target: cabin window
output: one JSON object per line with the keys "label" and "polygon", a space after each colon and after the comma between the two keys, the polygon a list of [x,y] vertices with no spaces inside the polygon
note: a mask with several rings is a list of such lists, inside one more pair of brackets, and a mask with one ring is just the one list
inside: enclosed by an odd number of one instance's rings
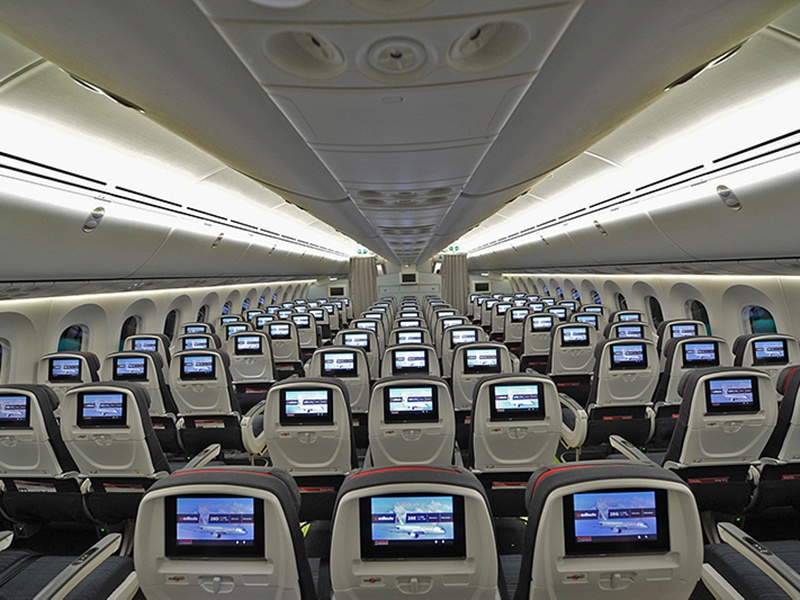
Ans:
{"label": "cabin window", "polygon": [[7,360],[9,356],[9,350],[10,346],[7,340],[3,339],[0,339],[0,381],[4,382],[7,381],[5,366]]}
{"label": "cabin window", "polygon": [[705,324],[708,335],[711,335],[711,328],[710,321],[706,307],[700,302],[696,300],[690,300],[687,304],[689,315],[692,319],[703,322]]}
{"label": "cabin window", "polygon": [[232,302],[228,301],[223,305],[221,312],[223,316],[229,314],[232,306]]}
{"label": "cabin window", "polygon": [[277,302],[277,297],[278,299],[277,293],[275,293],[272,295],[272,299],[271,301],[274,306]]}
{"label": "cabin window", "polygon": [[206,322],[209,310],[209,307],[206,303],[199,308],[197,315],[197,322]]}
{"label": "cabin window", "polygon": [[746,324],[749,328],[751,333],[776,333],[777,329],[774,317],[766,308],[756,305],[750,305],[743,308],[743,317]]}
{"label": "cabin window", "polygon": [[544,284],[543,288],[545,296],[549,296],[550,292],[549,291],[549,286],[545,285]]}
{"label": "cabin window", "polygon": [[602,302],[600,294],[595,290],[591,290],[590,292],[590,296],[594,304],[602,304]]}
{"label": "cabin window", "polygon": [[257,307],[258,308],[260,309],[264,307],[265,302],[265,298],[263,295],[259,297]]}
{"label": "cabin window", "polygon": [[572,288],[571,293],[572,297],[576,302],[580,302],[581,300],[580,294],[576,288]]}
{"label": "cabin window", "polygon": [[174,338],[178,324],[180,321],[180,312],[176,309],[172,309],[167,315],[164,326],[163,332],[170,340],[174,339]]}
{"label": "cabin window", "polygon": [[615,296],[616,303],[619,310],[628,310],[628,304],[626,299],[624,295],[618,292]]}
{"label": "cabin window", "polygon": [[249,309],[250,305],[250,298],[246,298],[243,302],[242,305],[242,311],[245,311]]}
{"label": "cabin window", "polygon": [[556,293],[559,300],[563,300],[564,298],[564,296],[563,291],[561,287],[557,287],[556,289]]}
{"label": "cabin window", "polygon": [[58,348],[58,352],[67,351],[73,352],[80,351],[84,348],[84,343],[88,344],[89,330],[86,325],[71,325],[63,331],[59,339]]}
{"label": "cabin window", "polygon": [[664,321],[663,312],[660,304],[657,298],[653,296],[648,296],[646,300],[649,308],[650,315],[650,319],[654,327],[657,328]]}
{"label": "cabin window", "polygon": [[139,325],[139,318],[135,316],[128,317],[121,327],[119,343],[119,351],[123,350],[125,339],[130,336],[134,335],[138,333]]}

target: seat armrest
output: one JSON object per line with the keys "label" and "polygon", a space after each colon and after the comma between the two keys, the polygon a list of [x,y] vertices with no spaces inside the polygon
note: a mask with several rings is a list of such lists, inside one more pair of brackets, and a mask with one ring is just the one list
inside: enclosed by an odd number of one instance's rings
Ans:
{"label": "seat armrest", "polygon": [[723,542],[727,543],[746,558],[778,584],[791,598],[800,598],[800,575],[776,555],[749,535],[731,523],[718,523],[717,529]]}
{"label": "seat armrest", "polygon": [[122,539],[122,535],[117,533],[107,535],[74,560],[54,578],[35,596],[33,600],[61,600],[105,560],[119,549]]}
{"label": "seat armrest", "polygon": [[561,438],[565,447],[570,448],[578,448],[583,444],[586,438],[588,417],[585,409],[574,400],[566,394],[560,393],[559,400],[563,414],[565,410],[572,414],[574,422],[574,427],[570,428],[568,424],[562,419],[562,425]]}
{"label": "seat armrest", "polygon": [[609,442],[612,447],[621,453],[627,458],[633,461],[659,466],[637,447],[621,436],[614,434],[609,437]]}
{"label": "seat armrest", "polygon": [[13,531],[0,531],[0,551],[7,549],[13,541],[14,535]]}
{"label": "seat armrest", "polygon": [[252,407],[242,419],[240,423],[243,445],[248,453],[253,456],[262,455],[266,452],[266,432],[263,426],[263,417],[262,415],[261,431],[256,433],[255,425],[257,418],[265,412],[266,406],[266,400],[263,400]]}
{"label": "seat armrest", "polygon": [[193,457],[180,471],[187,471],[201,468],[217,457],[221,452],[222,449],[220,444],[216,443],[208,446]]}

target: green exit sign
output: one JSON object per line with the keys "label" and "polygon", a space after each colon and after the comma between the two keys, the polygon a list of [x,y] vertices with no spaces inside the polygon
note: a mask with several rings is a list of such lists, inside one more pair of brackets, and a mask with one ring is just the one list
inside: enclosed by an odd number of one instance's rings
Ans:
{"label": "green exit sign", "polygon": [[448,247],[448,251],[452,252],[456,252],[460,250],[459,246],[455,245],[452,245]]}

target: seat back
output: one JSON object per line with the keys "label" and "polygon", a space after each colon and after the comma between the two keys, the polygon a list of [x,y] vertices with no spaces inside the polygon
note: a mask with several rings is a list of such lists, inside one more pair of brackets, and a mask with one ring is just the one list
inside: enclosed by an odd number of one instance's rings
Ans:
{"label": "seat back", "polygon": [[740,336],[734,341],[734,365],[738,366],[755,367],[768,373],[776,385],[778,377],[785,366],[800,361],[800,346],[796,338],[790,335],[774,333],[766,334],[752,334]]}
{"label": "seat back", "polygon": [[298,333],[295,323],[290,320],[277,320],[268,323],[266,327],[271,343],[273,357],[274,363],[280,363],[297,362],[301,361],[301,351]]}
{"label": "seat back", "polygon": [[169,337],[164,334],[136,334],[126,338],[123,345],[123,350],[133,351],[156,352],[161,358],[161,362],[163,366],[164,378],[168,377],[168,368],[171,358],[171,343]]}
{"label": "seat back", "polygon": [[196,599],[208,593],[217,593],[244,600],[298,598],[315,600],[316,596],[298,518],[300,499],[296,484],[280,469],[237,467],[236,469],[214,468],[179,472],[154,484],[144,497],[139,508],[134,537],[134,560],[138,582],[147,598]]}
{"label": "seat back", "polygon": [[659,379],[657,388],[653,398],[654,402],[664,402],[668,404],[678,404],[681,400],[678,390],[681,379],[687,372],[702,368],[733,366],[733,357],[726,340],[722,338],[710,336],[698,336],[685,338],[673,338],[668,341],[665,350],[665,359],[664,370]]}
{"label": "seat back", "polygon": [[580,312],[586,312],[598,315],[599,319],[598,327],[598,331],[602,332],[609,321],[609,313],[607,307],[601,304],[586,304],[588,305],[581,305]]}
{"label": "seat back", "polygon": [[462,325],[449,328],[444,331],[442,345],[440,354],[442,370],[442,376],[447,378],[451,377],[454,351],[457,346],[466,343],[481,342],[488,341],[488,336],[481,326],[473,325]]}
{"label": "seat back", "polygon": [[480,471],[531,471],[541,465],[551,464],[554,460],[560,438],[562,423],[558,391],[553,381],[545,376],[519,373],[488,376],[480,380],[476,387],[472,406],[471,427],[471,441],[468,466]]}
{"label": "seat back", "polygon": [[[484,490],[473,474],[461,468],[416,467],[385,467],[359,471],[349,476],[340,489],[333,518],[330,569],[333,592],[337,598],[392,599],[414,594],[444,600],[469,598],[473,600],[497,600],[499,571],[493,524]],[[362,533],[354,539],[354,531]]]}
{"label": "seat back", "polygon": [[751,463],[758,460],[777,422],[778,408],[778,395],[768,374],[753,368],[737,367],[722,367],[711,369],[703,369],[686,373],[680,384],[680,391],[683,399],[675,429],[664,460],[684,465],[715,465]]}
{"label": "seat back", "polygon": [[0,453],[0,476],[42,477],[57,476],[67,472],[77,472],[77,466],[62,440],[58,423],[53,413],[59,401],[54,391],[45,385],[33,384],[0,385],[0,445],[3,449]]}
{"label": "seat back", "polygon": [[495,336],[500,336],[504,333],[506,314],[514,305],[510,302],[501,302],[503,301],[493,304],[492,309],[490,323],[490,337]]}
{"label": "seat back", "polygon": [[584,375],[593,373],[595,362],[595,347],[597,343],[597,332],[591,325],[567,322],[557,324],[552,331],[548,365],[548,375]]}
{"label": "seat back", "polygon": [[222,345],[220,338],[216,334],[204,333],[188,333],[177,336],[174,341],[173,352],[184,350],[207,349],[220,349]]}
{"label": "seat back", "polygon": [[648,464],[617,461],[600,461],[540,468],[532,475],[526,491],[528,520],[515,599],[566,598],[573,600],[594,600],[598,598],[675,600],[689,598],[699,579],[703,558],[702,527],[692,493],[676,475]]}
{"label": "seat back", "polygon": [[270,383],[275,380],[274,365],[270,340],[264,332],[248,330],[231,335],[226,342],[225,348],[230,360],[230,371],[233,384],[257,384]]}
{"label": "seat back", "polygon": [[390,377],[378,381],[372,389],[368,419],[370,457],[372,466],[407,465],[452,465],[456,428],[451,393],[443,379],[436,377]]}
{"label": "seat back", "polygon": [[227,354],[218,350],[187,350],[174,353],[170,368],[170,386],[178,411],[179,415],[226,415],[240,412],[238,407],[229,370],[229,360]]}
{"label": "seat back", "polygon": [[373,319],[359,318],[351,321],[350,325],[350,329],[364,329],[374,332],[377,338],[379,354],[381,357],[386,346],[386,340],[385,329],[382,320],[377,318]]}
{"label": "seat back", "polygon": [[377,336],[373,331],[361,329],[346,329],[338,332],[334,339],[333,346],[345,346],[361,348],[365,352],[367,356],[370,378],[375,379],[380,371],[380,361],[382,354],[379,350],[379,346]]}
{"label": "seat back", "polygon": [[515,373],[518,360],[510,352],[504,344],[497,342],[479,342],[459,345],[455,348],[452,371],[452,386],[454,405],[455,410],[460,411],[470,410],[475,386],[481,378],[491,374],[508,373]]}
{"label": "seat back", "polygon": [[704,336],[708,335],[705,324],[700,321],[689,319],[674,319],[661,322],[656,330],[657,340],[657,351],[660,358],[662,370],[664,363],[664,350],[668,340],[677,337],[681,337]]}
{"label": "seat back", "polygon": [[625,309],[615,311],[610,314],[608,320],[608,324],[630,322],[647,322],[647,317],[644,311]]}
{"label": "seat back", "polygon": [[320,346],[319,332],[317,326],[316,319],[312,313],[305,312],[303,313],[294,313],[290,316],[290,320],[294,322],[296,329],[301,350],[313,350]]}
{"label": "seat back", "polygon": [[800,391],[800,365],[789,365],[782,371],[778,381],[777,392],[782,396],[776,425],[762,453],[762,457],[767,457],[789,462],[800,462],[800,403],[797,398]]}
{"label": "seat back", "polygon": [[273,464],[295,475],[325,475],[344,474],[356,466],[356,457],[352,429],[352,420],[347,389],[342,383],[332,378],[302,378],[291,380],[285,380],[272,386],[267,395],[264,417],[264,429],[271,459]]}
{"label": "seat back", "polygon": [[523,325],[523,355],[535,356],[548,355],[550,347],[552,330],[558,323],[558,319],[554,314],[543,312],[535,312],[528,315]]}
{"label": "seat back", "polygon": [[[36,374],[36,383],[49,386],[56,394],[60,401],[68,390],[76,385],[98,381],[100,364],[97,356],[90,352],[55,352],[43,356],[38,362]],[[60,411],[56,409],[56,415]]]}
{"label": "seat back", "polygon": [[96,382],[72,388],[64,397],[60,427],[62,438],[82,474],[89,476],[134,477],[155,477],[170,470],[154,432],[148,412],[149,397],[145,388],[137,383],[113,382]]}
{"label": "seat back", "polygon": [[573,312],[570,316],[570,322],[588,324],[598,330],[601,320],[601,316],[596,313],[579,311],[577,312]]}
{"label": "seat back", "polygon": [[545,306],[544,312],[552,314],[556,316],[560,322],[568,322],[570,317],[571,313],[570,309],[566,306],[558,305],[552,306]]}
{"label": "seat back", "polygon": [[332,336],[331,329],[330,314],[324,308],[318,307],[309,308],[308,313],[314,316],[320,337],[322,342],[329,342]]}
{"label": "seat back", "polygon": [[133,382],[145,388],[149,399],[149,414],[153,416],[164,416],[168,414],[177,415],[177,409],[165,376],[160,355],[154,352],[136,351],[122,351],[109,354],[104,360],[101,372],[103,381],[112,382]]}
{"label": "seat back", "polygon": [[323,303],[319,306],[328,313],[328,323],[332,335],[335,335],[342,327],[340,312],[337,306],[332,303]]}
{"label": "seat back", "polygon": [[600,343],[596,349],[596,362],[588,402],[600,405],[627,404],[650,404],[658,380],[659,366],[654,342],[646,339],[627,340],[619,339],[612,339]]}
{"label": "seat back", "polygon": [[506,314],[504,325],[503,338],[505,343],[509,343],[518,344],[522,342],[525,322],[527,317],[531,312],[529,307],[523,306],[521,307],[512,307]]}
{"label": "seat back", "polygon": [[211,323],[199,322],[194,322],[190,323],[185,323],[181,325],[180,332],[181,334],[202,333],[207,333],[212,334],[216,333],[215,328]]}
{"label": "seat back", "polygon": [[466,316],[459,315],[438,317],[432,324],[431,330],[435,349],[436,347],[437,355],[441,353],[442,344],[444,333],[448,328],[461,325],[466,325],[470,324]]}
{"label": "seat back", "polygon": [[356,347],[342,347],[328,346],[316,350],[306,365],[305,371],[307,377],[320,378],[335,378],[347,388],[349,397],[351,412],[356,413],[366,413],[369,405],[370,391],[370,374],[367,356],[363,349]]}
{"label": "seat back", "polygon": [[422,344],[406,344],[395,346],[390,346],[385,349],[381,363],[381,377],[415,376],[425,375],[440,376],[441,372],[439,360],[433,346]]}
{"label": "seat back", "polygon": [[251,323],[247,321],[232,321],[234,322],[227,323],[221,326],[221,337],[224,343],[234,334],[247,331],[251,331],[253,328]]}
{"label": "seat back", "polygon": [[655,340],[655,335],[649,323],[638,321],[617,321],[608,324],[604,330],[603,335],[604,339],[646,339]]}

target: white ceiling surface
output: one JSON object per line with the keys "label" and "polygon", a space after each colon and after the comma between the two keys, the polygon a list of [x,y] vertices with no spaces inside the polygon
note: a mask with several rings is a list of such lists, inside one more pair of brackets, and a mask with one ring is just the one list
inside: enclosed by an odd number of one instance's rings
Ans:
{"label": "white ceiling surface", "polygon": [[[622,127],[612,138],[602,139],[649,104],[675,101],[696,82],[663,95],[665,85],[748,38],[798,2],[781,0],[570,1],[518,0],[407,0],[142,0],[112,3],[105,0],[0,0],[0,29],[28,48],[0,52],[0,81],[15,72],[20,75],[0,88],[0,105],[25,114],[33,126],[72,127],[118,151],[150,156],[157,162],[136,168],[177,171],[205,189],[228,193],[212,211],[222,214],[232,198],[254,205],[244,221],[265,229],[275,217],[300,218],[317,244],[341,247],[347,243],[332,227],[392,261],[411,264],[430,256],[460,237],[462,250],[528,227],[563,209],[551,205],[580,177],[599,176],[632,164],[640,147],[667,140],[685,121],[682,107],[667,108],[663,116],[644,116],[647,134]],[[60,72],[45,64],[22,73],[38,56],[143,108],[147,118],[182,137],[188,144],[164,133],[133,111],[102,118],[112,103],[92,102]],[[638,242],[610,243],[597,253],[585,241],[569,238],[569,261],[615,264]],[[103,164],[90,165],[77,154],[58,156],[59,166],[106,180],[108,170],[122,181],[126,171]],[[137,177],[131,188],[165,198],[172,192],[170,175],[162,179]],[[477,260],[501,269],[508,254],[495,251]],[[712,101],[692,107],[692,117],[718,109],[720,99],[712,94]],[[17,151],[35,159],[43,149],[22,139]],[[734,64],[738,56],[697,79],[697,84]],[[770,40],[761,34],[740,53]],[[274,194],[240,176],[239,171],[266,185]],[[507,204],[538,181],[530,196]],[[278,196],[308,211],[306,215],[278,200]],[[675,241],[665,240],[662,245],[675,256]],[[750,89],[736,91],[747,102]],[[676,252],[691,261],[691,251]],[[546,175],[577,156],[575,162]]]}

